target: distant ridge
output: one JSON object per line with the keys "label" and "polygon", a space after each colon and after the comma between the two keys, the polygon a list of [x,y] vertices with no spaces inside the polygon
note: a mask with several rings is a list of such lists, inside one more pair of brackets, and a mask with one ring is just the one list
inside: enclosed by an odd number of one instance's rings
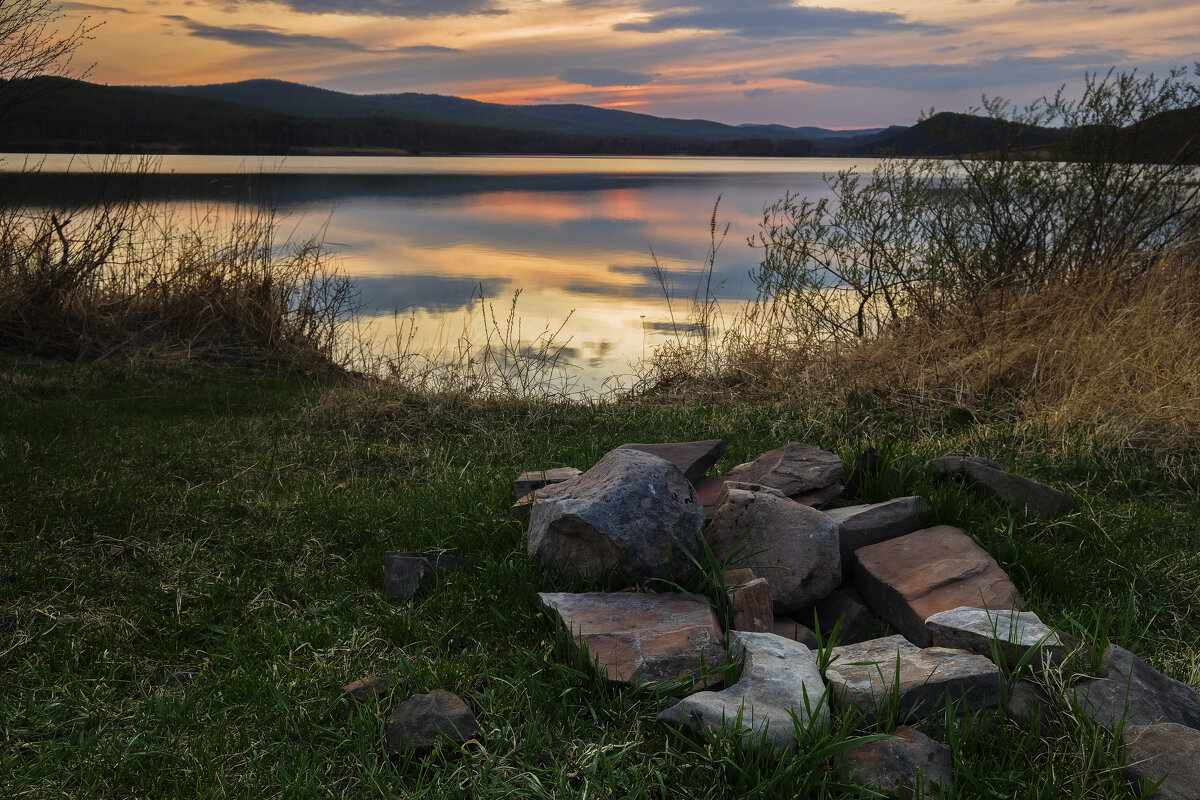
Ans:
{"label": "distant ridge", "polygon": [[187,86],[158,86],[132,87],[165,94],[225,101],[294,116],[313,118],[350,118],[383,117],[457,125],[470,125],[568,135],[597,136],[668,137],[703,141],[728,142],[755,139],[786,141],[844,138],[876,133],[882,129],[846,132],[815,127],[793,128],[775,124],[763,125],[747,124],[732,126],[706,120],[669,118],[576,104],[504,105],[442,95],[414,93],[355,95],[277,80],[261,79],[233,83]]}

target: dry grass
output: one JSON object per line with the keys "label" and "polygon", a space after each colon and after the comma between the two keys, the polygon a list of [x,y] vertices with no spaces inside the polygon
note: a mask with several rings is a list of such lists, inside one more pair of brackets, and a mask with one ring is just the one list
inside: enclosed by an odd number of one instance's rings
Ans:
{"label": "dry grass", "polygon": [[763,313],[761,305],[748,307],[723,335],[719,345],[680,342],[658,351],[648,368],[647,388],[694,398],[803,396],[840,404],[851,398],[872,398],[898,410],[909,408],[923,412],[954,407],[978,416],[999,413],[1058,433],[1087,428],[1109,442],[1186,450],[1200,438],[1200,248],[1181,248],[1135,280],[1108,277],[1122,269],[1024,292],[983,294],[957,310],[933,319],[912,317],[854,341],[818,341],[804,329],[782,327],[780,316]]}
{"label": "dry grass", "polygon": [[83,210],[28,210],[15,205],[0,209],[0,351],[52,358],[83,359],[138,355],[155,357],[274,362],[321,370],[336,369],[344,320],[353,307],[354,289],[315,240],[291,246],[278,243],[276,220],[270,211],[242,207],[223,220],[208,213],[182,223],[172,218],[167,208],[126,199]]}

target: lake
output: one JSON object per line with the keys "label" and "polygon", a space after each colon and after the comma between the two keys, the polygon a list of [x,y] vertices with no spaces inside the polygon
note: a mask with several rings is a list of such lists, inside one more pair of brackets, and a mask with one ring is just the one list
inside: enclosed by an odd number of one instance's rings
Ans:
{"label": "lake", "polygon": [[[544,331],[562,329],[570,370],[585,387],[597,387],[606,377],[626,375],[686,318],[688,306],[702,283],[715,203],[719,230],[729,229],[713,268],[713,294],[726,303],[754,297],[755,288],[747,275],[760,255],[746,243],[757,231],[765,207],[788,192],[815,197],[828,195],[822,175],[850,167],[869,171],[875,160],[672,157],[296,157],[164,156],[154,162],[155,175],[141,179],[142,190],[155,199],[184,208],[230,209],[239,201],[274,206],[282,233],[296,241],[320,236],[361,290],[361,320],[371,336],[387,340],[399,321],[416,329],[413,345],[431,351],[454,346],[466,324],[477,324],[481,295],[503,319],[517,290],[522,339],[531,340]],[[23,176],[25,197],[35,204],[90,202],[96,191],[95,172],[106,162],[105,156],[9,156],[0,165],[11,173],[31,157],[42,162],[38,177]]]}

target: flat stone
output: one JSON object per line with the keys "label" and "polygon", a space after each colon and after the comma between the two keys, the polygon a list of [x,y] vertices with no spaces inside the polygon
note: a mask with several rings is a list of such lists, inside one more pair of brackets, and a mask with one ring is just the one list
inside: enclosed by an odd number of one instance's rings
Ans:
{"label": "flat stone", "polygon": [[394,758],[404,751],[426,752],[432,749],[445,737],[460,745],[474,736],[478,728],[476,719],[464,701],[453,693],[442,690],[435,690],[429,693],[413,695],[398,706],[392,714],[386,734],[386,747],[388,755]]}
{"label": "flat stone", "polygon": [[765,744],[776,750],[795,749],[799,741],[797,721],[802,733],[809,729],[814,733],[824,732],[829,726],[829,712],[825,689],[813,652],[801,644],[769,633],[748,633],[735,631],[730,633],[731,648],[741,667],[741,678],[735,685],[720,692],[698,692],[658,715],[658,721],[670,725],[682,725],[699,735],[710,735],[725,728],[731,728],[754,745]]}
{"label": "flat stone", "polygon": [[543,606],[557,616],[572,635],[577,647],[586,648],[587,656],[610,681],[653,686],[673,685],[685,679],[697,685],[712,685],[722,681],[718,670],[725,665],[724,637],[712,606],[681,593],[623,593],[539,593]]}
{"label": "flat stone", "polygon": [[1122,741],[1126,750],[1125,774],[1137,792],[1141,793],[1149,786],[1162,782],[1152,797],[1156,800],[1200,800],[1200,730],[1174,723],[1160,723],[1146,726],[1127,724],[1122,733]]}
{"label": "flat stone", "polygon": [[805,444],[793,442],[764,454],[754,461],[736,471],[737,480],[777,488],[790,497],[825,488],[840,482],[844,474],[844,468],[838,454]]}
{"label": "flat stone", "polygon": [[830,486],[801,493],[792,497],[794,501],[813,508],[822,508],[827,504],[839,499],[844,495],[845,487],[840,484],[832,484]]}
{"label": "flat stone", "polygon": [[926,647],[932,640],[924,625],[925,620],[939,612],[965,606],[1001,609],[1019,607],[1020,598],[1013,583],[991,556],[961,530],[950,526],[940,525],[856,550],[855,584],[869,606],[914,643]]}
{"label": "flat stone", "polygon": [[817,648],[819,644],[815,631],[787,616],[775,616],[770,632],[787,639],[798,642],[813,650]]}
{"label": "flat stone", "polygon": [[391,680],[386,676],[373,676],[354,681],[342,687],[343,696],[352,703],[359,704],[367,702],[375,698],[385,695],[391,687]]}
{"label": "flat stone", "polygon": [[514,497],[519,500],[533,492],[546,486],[561,483],[577,477],[582,474],[581,470],[571,467],[560,467],[547,470],[528,471],[520,473],[514,481]]}
{"label": "flat stone", "polygon": [[948,792],[953,790],[953,756],[949,747],[930,738],[916,729],[901,724],[891,735],[895,738],[876,741],[855,747],[845,752],[842,757],[840,771],[849,781],[908,800],[917,797],[931,797],[935,795],[934,787],[938,786]]}
{"label": "flat stone", "polygon": [[755,578],[747,583],[727,591],[733,610],[732,629],[737,631],[754,632],[771,632],[774,623],[773,594],[769,582],[763,578]]}
{"label": "flat stone", "polygon": [[747,566],[769,581],[774,594],[775,610],[779,614],[804,607],[829,594],[842,581],[838,548],[837,524],[824,514],[769,491],[748,491],[732,483],[725,486],[714,517],[704,534],[717,559],[732,558],[735,564]]}
{"label": "flat stone", "polygon": [[649,579],[665,579],[682,585],[696,572],[692,559],[698,553],[704,513],[695,489],[673,464],[652,454],[630,449],[613,449],[595,465],[578,478],[539,490],[535,496],[527,536],[527,551],[562,581],[588,577],[614,589]]}
{"label": "flat stone", "polygon": [[654,454],[674,464],[692,484],[706,475],[708,471],[725,451],[727,444],[723,438],[693,442],[646,444],[630,443],[621,445],[619,449],[632,449]]}
{"label": "flat stone", "polygon": [[1040,668],[1061,664],[1066,657],[1067,647],[1056,632],[1042,623],[1035,613],[1014,611],[1010,609],[990,609],[961,607],[931,615],[925,624],[934,645],[961,649],[989,657],[993,657],[993,645],[997,648],[1009,666],[1014,666],[1031,650],[1039,650],[1039,654],[1031,657],[1031,667]]}
{"label": "flat stone", "polygon": [[898,635],[836,647],[832,649],[833,660],[825,673],[837,708],[858,708],[872,721],[876,720],[882,706],[894,690],[898,694],[900,719],[911,715],[922,716],[932,711],[947,693],[954,701],[965,700],[965,711],[998,705],[1000,698],[999,670],[989,659],[960,650],[933,647],[922,649]]}
{"label": "flat stone", "polygon": [[840,549],[842,560],[843,574],[848,575],[852,569],[854,551],[860,548],[909,534],[921,528],[925,519],[931,514],[931,508],[923,497],[909,496],[874,504],[852,506],[827,510],[827,514],[839,524]]}
{"label": "flat stone", "polygon": [[440,553],[422,553],[389,551],[384,553],[384,568],[386,589],[389,600],[396,602],[404,602],[412,597],[420,590],[429,587],[437,580],[452,572],[475,567],[474,559],[447,555]]}
{"label": "flat stone", "polygon": [[724,585],[729,588],[734,588],[748,584],[758,577],[750,568],[733,568],[723,571],[723,577]]}
{"label": "flat stone", "polygon": [[932,461],[929,466],[930,473],[937,475],[961,474],[978,487],[1012,508],[1027,511],[1039,517],[1050,518],[1076,511],[1076,504],[1070,496],[1058,489],[1009,472],[998,463],[989,459],[952,456]]}
{"label": "flat stone", "polygon": [[1162,722],[1176,723],[1200,730],[1200,694],[1185,684],[1165,676],[1124,648],[1113,646],[1106,677],[1080,681],[1074,688],[1074,699],[1079,708],[1099,724],[1114,732],[1123,721],[1127,725],[1151,725]]}

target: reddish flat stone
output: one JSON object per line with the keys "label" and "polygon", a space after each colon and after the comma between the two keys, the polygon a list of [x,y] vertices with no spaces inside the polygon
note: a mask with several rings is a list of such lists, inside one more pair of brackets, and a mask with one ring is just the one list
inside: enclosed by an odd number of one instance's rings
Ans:
{"label": "reddish flat stone", "polygon": [[638,443],[623,444],[617,449],[634,449],[656,455],[674,464],[693,485],[704,476],[726,449],[726,441],[722,439],[688,442],[642,444]]}
{"label": "reddish flat stone", "polygon": [[731,626],[733,630],[751,632],[771,632],[774,623],[773,604],[773,594],[769,582],[764,578],[756,578],[743,585],[728,591],[733,610],[733,621]]}
{"label": "reddish flat stone", "polygon": [[943,524],[856,550],[855,584],[870,607],[915,644],[926,647],[933,641],[924,624],[926,619],[936,613],[964,606],[992,609],[1018,609],[1021,601],[1015,586],[991,556],[961,530]]}
{"label": "reddish flat stone", "polygon": [[801,443],[794,442],[768,452],[736,471],[737,481],[757,483],[781,490],[786,496],[793,497],[837,484],[845,473],[840,457],[834,453]]}
{"label": "reddish flat stone", "polygon": [[611,681],[658,686],[689,678],[699,687],[721,683],[721,674],[705,675],[725,666],[724,638],[717,618],[711,606],[681,593],[630,593],[539,593],[542,604],[558,616],[577,644],[586,648],[588,656]]}

